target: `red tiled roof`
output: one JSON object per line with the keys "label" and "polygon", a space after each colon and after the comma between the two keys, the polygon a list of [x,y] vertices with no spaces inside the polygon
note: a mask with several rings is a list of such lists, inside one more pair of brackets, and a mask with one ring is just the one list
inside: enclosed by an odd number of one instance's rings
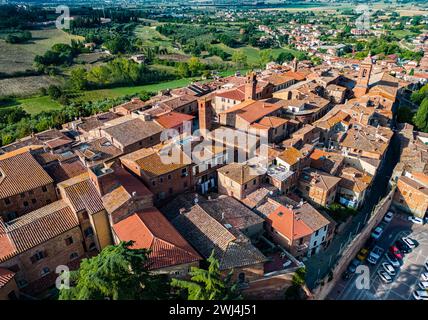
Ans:
{"label": "red tiled roof", "polygon": [[113,225],[113,230],[121,241],[135,241],[133,248],[144,248],[151,249],[150,257],[150,269],[157,269],[182,264],[194,262],[202,259],[197,253],[163,215],[155,207],[136,213]]}
{"label": "red tiled roof", "polygon": [[284,206],[279,206],[276,210],[269,214],[268,219],[274,229],[276,230],[291,241],[307,236],[313,233],[312,229],[306,225],[304,221],[300,219],[296,219],[295,213],[290,209]]}
{"label": "red tiled roof", "polygon": [[64,191],[69,201],[75,212],[78,212],[82,210],[87,210],[91,214],[96,213],[104,209],[103,203],[100,195],[97,190],[95,186],[89,178],[87,172],[81,175],[71,179],[65,181],[61,183],[64,189]]}
{"label": "red tiled roof", "polygon": [[183,122],[188,121],[192,121],[194,118],[194,116],[189,115],[177,112],[172,111],[158,116],[155,119],[156,122],[163,127],[169,129],[171,128],[175,128],[183,124]]}
{"label": "red tiled roof", "polygon": [[15,275],[15,273],[9,270],[4,268],[0,268],[0,289],[6,285]]}
{"label": "red tiled roof", "polygon": [[4,225],[4,231],[0,230],[0,262],[7,260],[18,254],[34,247],[80,225],[77,218],[69,206],[63,200],[59,200],[37,210],[31,212]]}
{"label": "red tiled roof", "polygon": [[29,152],[24,152],[26,153],[18,154],[7,158],[7,153],[0,161],[0,198],[4,198],[12,196],[40,187],[53,183],[53,180]]}

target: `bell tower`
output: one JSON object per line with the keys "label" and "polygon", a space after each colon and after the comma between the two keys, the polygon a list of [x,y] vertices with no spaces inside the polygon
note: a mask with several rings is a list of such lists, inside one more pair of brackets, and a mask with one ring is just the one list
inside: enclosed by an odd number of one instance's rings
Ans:
{"label": "bell tower", "polygon": [[356,98],[360,97],[364,95],[368,92],[370,77],[373,66],[372,59],[370,55],[370,54],[361,62],[360,67],[358,78],[356,85],[354,89],[354,94]]}
{"label": "bell tower", "polygon": [[252,72],[248,74],[247,77],[245,84],[245,100],[255,100],[256,98],[256,93],[257,83],[256,74],[253,72]]}

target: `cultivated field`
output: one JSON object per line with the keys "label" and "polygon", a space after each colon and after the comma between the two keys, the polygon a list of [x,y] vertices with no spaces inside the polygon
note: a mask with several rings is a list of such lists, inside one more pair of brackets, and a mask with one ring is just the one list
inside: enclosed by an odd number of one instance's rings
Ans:
{"label": "cultivated field", "polygon": [[4,79],[0,79],[0,96],[26,96],[33,95],[38,93],[42,87],[46,88],[50,85],[57,85],[61,83],[60,79],[52,77],[45,75],[41,76],[33,76],[13,78]]}
{"label": "cultivated field", "polygon": [[7,43],[3,40],[0,40],[0,73],[10,74],[16,72],[24,71],[33,69],[33,61],[35,56],[42,54],[51,48],[55,43],[70,43],[71,39],[81,39],[80,37],[72,36],[61,30],[55,29],[46,29],[40,30],[31,31],[33,39],[24,44],[11,44]]}

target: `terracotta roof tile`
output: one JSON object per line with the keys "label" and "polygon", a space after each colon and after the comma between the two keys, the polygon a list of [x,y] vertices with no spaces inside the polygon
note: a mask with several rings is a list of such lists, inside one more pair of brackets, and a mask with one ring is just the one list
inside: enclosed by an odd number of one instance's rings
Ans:
{"label": "terracotta roof tile", "polygon": [[134,214],[113,225],[114,233],[123,241],[127,241],[131,240],[135,241],[133,248],[143,248],[152,249],[149,256],[150,262],[150,269],[156,269],[203,260],[198,254],[180,234],[156,208],[151,208]]}
{"label": "terracotta roof tile", "polygon": [[84,210],[87,210],[89,214],[93,214],[103,210],[104,208],[102,200],[96,188],[90,179],[87,172],[83,174],[65,181],[59,184],[60,187],[63,188],[69,202],[74,211],[77,212]]}
{"label": "terracotta roof tile", "polygon": [[167,113],[159,115],[155,119],[156,122],[163,127],[168,129],[173,128],[175,128],[183,124],[183,122],[190,121],[194,120],[194,116],[188,115],[183,113],[175,112],[172,111]]}
{"label": "terracotta roof tile", "polygon": [[[11,243],[12,251],[5,251],[1,250],[0,261],[5,261],[18,254],[36,246],[80,225],[77,218],[69,206],[63,200],[59,200],[37,210],[31,212],[21,217],[11,221],[5,224],[3,230],[0,230],[0,237],[7,237]],[[5,238],[1,242],[6,243]]]}
{"label": "terracotta roof tile", "polygon": [[6,158],[0,159],[0,198],[5,198],[40,187],[53,183],[53,180],[29,152],[24,153]]}
{"label": "terracotta roof tile", "polygon": [[5,286],[8,282],[14,278],[15,274],[15,273],[9,270],[4,268],[0,268],[0,289]]}

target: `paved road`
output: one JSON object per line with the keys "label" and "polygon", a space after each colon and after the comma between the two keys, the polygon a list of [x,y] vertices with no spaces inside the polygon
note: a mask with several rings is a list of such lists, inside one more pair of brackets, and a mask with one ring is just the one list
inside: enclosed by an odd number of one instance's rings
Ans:
{"label": "paved road", "polygon": [[403,265],[397,270],[397,274],[393,282],[389,284],[383,283],[376,272],[382,268],[381,264],[386,261],[385,255],[376,266],[369,265],[370,275],[370,288],[366,289],[358,289],[356,286],[356,277],[355,275],[350,279],[346,281],[340,280],[332,290],[329,295],[328,299],[343,300],[408,300],[412,298],[412,294],[420,280],[420,275],[424,270],[423,266],[428,256],[428,225],[422,226],[412,224],[401,218],[395,218],[385,230],[384,234],[379,240],[377,244],[387,252],[390,245],[394,243],[396,239],[405,236],[409,236],[419,242],[419,246],[410,253],[406,254],[403,261]]}
{"label": "paved road", "polygon": [[374,207],[378,204],[379,200],[387,194],[389,181],[393,170],[399,159],[400,150],[399,145],[399,139],[395,134],[391,141],[390,146],[380,167],[372,185],[370,192],[366,197],[366,199],[358,214],[354,217],[349,225],[340,234],[335,236],[329,247],[325,250],[304,261],[307,269],[306,284],[312,290],[316,285],[317,280],[326,276],[330,271],[346,244],[360,232],[370,216]]}

